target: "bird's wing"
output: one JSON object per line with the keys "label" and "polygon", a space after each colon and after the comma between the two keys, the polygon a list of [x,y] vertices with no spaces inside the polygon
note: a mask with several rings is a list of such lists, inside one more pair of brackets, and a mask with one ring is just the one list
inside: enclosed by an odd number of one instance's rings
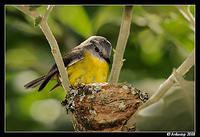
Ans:
{"label": "bird's wing", "polygon": [[[78,49],[80,48],[76,48],[72,50],[66,54],[63,58],[64,63],[65,67],[67,67],[83,59],[84,57],[84,48]],[[53,76],[57,73],[58,73],[58,69],[56,64],[54,64],[46,75],[38,90],[39,91],[41,91],[46,85]]]}
{"label": "bird's wing", "polygon": [[67,55],[63,57],[63,60],[66,68],[66,65],[68,67],[81,60],[84,58],[84,49],[75,49],[73,50],[67,54]]}

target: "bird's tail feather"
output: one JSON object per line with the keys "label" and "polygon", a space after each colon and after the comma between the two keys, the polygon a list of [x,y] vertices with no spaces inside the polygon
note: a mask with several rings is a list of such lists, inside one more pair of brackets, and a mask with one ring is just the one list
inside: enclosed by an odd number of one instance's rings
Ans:
{"label": "bird's tail feather", "polygon": [[59,70],[55,70],[53,71],[49,71],[51,72],[47,74],[44,78],[44,79],[41,84],[38,90],[39,91],[40,91],[46,86],[49,81],[58,71]]}
{"label": "bird's tail feather", "polygon": [[40,84],[41,84],[45,77],[45,76],[46,75],[42,76],[30,82],[23,86],[26,88],[33,88]]}

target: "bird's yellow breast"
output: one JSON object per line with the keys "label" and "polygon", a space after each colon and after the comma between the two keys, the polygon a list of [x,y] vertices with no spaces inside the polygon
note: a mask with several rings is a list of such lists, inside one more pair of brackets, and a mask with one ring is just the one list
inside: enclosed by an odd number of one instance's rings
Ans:
{"label": "bird's yellow breast", "polygon": [[69,79],[71,85],[76,85],[79,83],[85,84],[94,83],[99,83],[106,82],[107,80],[108,73],[109,67],[108,63],[106,61],[102,61],[97,58],[93,57],[88,51],[85,51],[84,55],[84,59],[81,60],[72,65],[67,68]]}

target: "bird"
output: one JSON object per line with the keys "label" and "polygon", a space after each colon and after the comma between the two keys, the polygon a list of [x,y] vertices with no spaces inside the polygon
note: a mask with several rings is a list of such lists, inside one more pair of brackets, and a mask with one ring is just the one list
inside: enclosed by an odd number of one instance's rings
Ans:
{"label": "bird", "polygon": [[[62,58],[64,63],[65,68],[68,73],[69,81],[71,86],[76,86],[80,84],[103,83],[107,81],[109,68],[111,52],[112,50],[112,46],[111,44],[105,37],[101,36],[91,36],[77,46],[72,49]],[[24,86],[26,89],[30,88],[34,88],[39,85],[38,91],[42,91],[47,84],[50,80],[57,80],[57,84],[49,91],[52,91],[61,85],[61,81],[59,72],[56,64],[54,64],[46,74],[25,84]]]}

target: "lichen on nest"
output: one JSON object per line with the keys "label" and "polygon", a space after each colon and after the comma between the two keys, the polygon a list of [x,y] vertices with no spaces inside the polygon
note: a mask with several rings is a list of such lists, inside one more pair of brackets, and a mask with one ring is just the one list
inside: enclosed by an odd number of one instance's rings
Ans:
{"label": "lichen on nest", "polygon": [[117,85],[111,85],[107,83],[94,83],[92,84],[84,85],[80,84],[76,86],[71,87],[69,95],[67,95],[65,100],[61,103],[66,107],[66,112],[71,111],[73,115],[74,121],[74,127],[77,128],[76,130],[96,131],[121,131],[125,127],[126,123],[129,119],[136,111],[138,107],[148,100],[148,94],[136,88],[131,85],[126,83],[122,83]]}
{"label": "lichen on nest", "polygon": [[101,84],[99,83],[95,83],[87,85],[83,84],[79,84],[76,86],[72,86],[70,87],[70,91],[68,95],[66,96],[65,100],[61,102],[62,105],[66,107],[66,109],[67,113],[69,109],[72,113],[74,110],[74,99],[76,98],[80,98],[80,100],[82,100],[88,95],[90,95],[90,98],[94,98],[95,97],[94,94],[95,94],[100,91],[101,91]]}

